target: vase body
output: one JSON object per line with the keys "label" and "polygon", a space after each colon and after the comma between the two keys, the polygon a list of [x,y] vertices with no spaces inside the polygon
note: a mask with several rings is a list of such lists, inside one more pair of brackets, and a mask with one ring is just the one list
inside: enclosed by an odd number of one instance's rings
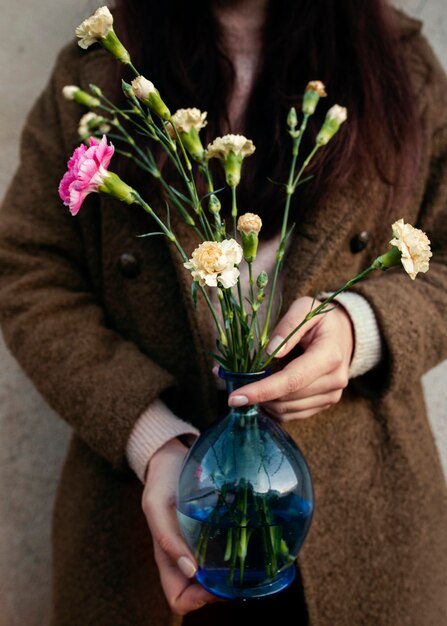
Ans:
{"label": "vase body", "polygon": [[[313,513],[313,490],[311,476],[304,456],[289,435],[257,405],[229,409],[228,413],[205,430],[190,449],[185,459],[179,480],[177,498],[177,513],[181,531],[198,563],[197,580],[210,592],[225,598],[249,598],[265,596],[282,590],[292,582],[296,574],[295,560],[309,530]],[[262,378],[266,373],[246,374],[227,372],[221,368],[220,374],[226,381],[228,393],[241,386]]]}

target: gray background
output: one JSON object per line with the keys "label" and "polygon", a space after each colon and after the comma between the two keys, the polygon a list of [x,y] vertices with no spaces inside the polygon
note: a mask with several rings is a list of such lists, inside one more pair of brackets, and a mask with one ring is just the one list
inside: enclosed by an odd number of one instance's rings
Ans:
{"label": "gray background", "polygon": [[[0,339],[0,626],[41,626],[45,619],[50,595],[50,522],[53,497],[69,433],[68,427],[55,416],[24,375],[4,346]],[[102,3],[83,0],[20,0],[0,0],[1,15],[0,28],[0,144],[3,148],[0,163],[0,197],[2,197],[17,163],[19,133],[29,107],[46,82],[58,50],[73,35],[73,28]],[[423,377],[430,417],[443,464],[447,475],[447,435],[446,404],[447,361]],[[447,67],[447,29],[445,0],[398,0],[397,4],[424,21],[424,30],[443,63]]]}

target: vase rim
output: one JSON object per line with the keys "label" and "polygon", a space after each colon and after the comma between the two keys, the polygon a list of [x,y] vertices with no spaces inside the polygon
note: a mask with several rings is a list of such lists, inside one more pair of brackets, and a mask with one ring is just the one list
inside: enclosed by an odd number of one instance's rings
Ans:
{"label": "vase rim", "polygon": [[270,375],[272,370],[269,368],[256,372],[235,372],[227,369],[222,366],[219,366],[218,374],[221,379],[228,380],[239,381],[242,379],[248,379],[246,380],[255,379],[261,379],[266,377]]}

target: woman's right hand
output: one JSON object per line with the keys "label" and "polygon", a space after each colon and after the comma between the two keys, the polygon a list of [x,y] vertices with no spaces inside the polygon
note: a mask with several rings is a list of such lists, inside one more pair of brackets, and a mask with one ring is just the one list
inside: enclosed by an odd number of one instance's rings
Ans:
{"label": "woman's right hand", "polygon": [[159,570],[162,587],[171,610],[174,614],[183,615],[215,601],[219,599],[208,592],[194,580],[197,565],[180,532],[175,509],[177,482],[187,449],[178,439],[172,439],[159,449],[152,457],[149,464],[142,500],[142,506],[153,538],[155,559]]}

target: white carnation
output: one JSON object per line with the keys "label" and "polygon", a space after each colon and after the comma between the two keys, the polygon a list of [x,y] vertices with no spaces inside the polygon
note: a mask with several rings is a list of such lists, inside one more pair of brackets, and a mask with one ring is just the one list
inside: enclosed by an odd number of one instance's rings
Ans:
{"label": "white carnation", "polygon": [[238,156],[245,157],[250,156],[256,150],[253,142],[242,135],[229,134],[222,137],[216,138],[213,142],[208,145],[207,152],[207,157],[208,159],[216,157],[217,158],[225,159],[230,152]]}
{"label": "white carnation", "polygon": [[171,120],[178,132],[188,133],[193,129],[199,131],[206,126],[207,122],[206,120],[207,112],[202,112],[196,108],[178,109],[172,116]]}
{"label": "white carnation", "polygon": [[157,91],[153,83],[149,80],[142,76],[139,76],[131,82],[132,90],[137,98],[143,101],[147,101],[150,95],[157,93]]}
{"label": "white carnation", "polygon": [[225,288],[233,287],[237,282],[240,274],[238,267],[242,259],[243,254],[241,246],[233,239],[226,239],[221,242],[210,241],[206,241],[201,244],[193,251],[192,256],[189,261],[184,263],[184,266],[191,271],[193,279],[198,282],[202,286],[207,285],[213,287],[217,287],[219,283]]}
{"label": "white carnation", "polygon": [[97,9],[97,11],[91,16],[82,22],[76,29],[75,33],[80,40],[78,43],[81,48],[86,49],[91,45],[97,42],[99,39],[104,38],[113,30],[113,17],[107,6],[104,6]]}
{"label": "white carnation", "polygon": [[413,281],[419,272],[426,273],[429,268],[429,260],[432,255],[430,247],[430,241],[427,236],[422,230],[415,228],[409,224],[405,224],[402,218],[392,225],[393,238],[390,242],[391,245],[396,247],[401,253],[401,263],[408,274]]}

